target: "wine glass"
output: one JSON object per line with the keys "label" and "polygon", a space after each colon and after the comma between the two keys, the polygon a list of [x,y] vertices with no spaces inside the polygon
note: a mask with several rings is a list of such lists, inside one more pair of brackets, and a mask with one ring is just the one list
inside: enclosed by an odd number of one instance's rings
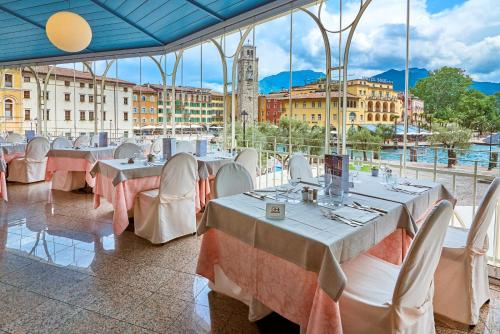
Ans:
{"label": "wine glass", "polygon": [[300,184],[301,180],[300,178],[295,178],[290,175],[289,178],[289,184],[291,187],[291,188],[289,187],[287,191],[287,198],[290,203],[294,203],[298,202],[297,200],[290,197],[290,193],[293,194],[295,190],[296,187]]}
{"label": "wine glass", "polygon": [[361,158],[360,157],[356,157],[354,161],[354,167],[355,171],[353,174],[353,183],[358,183],[357,179],[362,166]]}

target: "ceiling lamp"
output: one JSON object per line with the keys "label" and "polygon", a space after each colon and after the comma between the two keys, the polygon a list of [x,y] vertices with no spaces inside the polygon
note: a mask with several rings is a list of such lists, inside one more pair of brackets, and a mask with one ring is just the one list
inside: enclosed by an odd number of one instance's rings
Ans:
{"label": "ceiling lamp", "polygon": [[57,48],[67,52],[78,52],[87,48],[91,41],[92,37],[92,31],[90,26],[86,20],[79,15],[72,12],[62,11],[54,14],[49,18],[46,24],[46,34],[51,43]]}

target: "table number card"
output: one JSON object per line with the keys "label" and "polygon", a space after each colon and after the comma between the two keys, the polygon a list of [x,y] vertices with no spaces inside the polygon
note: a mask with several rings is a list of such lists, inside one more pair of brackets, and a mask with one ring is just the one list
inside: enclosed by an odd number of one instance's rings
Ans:
{"label": "table number card", "polygon": [[266,218],[271,219],[285,219],[285,204],[283,203],[266,203]]}
{"label": "table number card", "polygon": [[196,140],[196,154],[198,157],[202,157],[206,156],[207,152],[208,145],[208,141],[206,139],[202,139],[200,140]]}
{"label": "table number card", "polygon": [[325,177],[331,174],[332,180],[331,186],[346,192],[349,190],[349,155],[334,155],[325,155]]}
{"label": "table number card", "polygon": [[99,132],[98,139],[98,143],[99,147],[107,147],[108,145],[108,133],[106,132]]}
{"label": "table number card", "polygon": [[176,139],[174,138],[163,138],[163,159],[166,160],[167,160],[176,154]]}

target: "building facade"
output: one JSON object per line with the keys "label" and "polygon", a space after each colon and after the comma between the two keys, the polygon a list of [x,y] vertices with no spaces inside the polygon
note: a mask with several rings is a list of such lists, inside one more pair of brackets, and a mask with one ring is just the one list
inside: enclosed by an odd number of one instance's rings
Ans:
{"label": "building facade", "polygon": [[241,50],[238,60],[237,71],[238,69],[237,86],[238,103],[237,106],[237,117],[239,120],[244,110],[248,115],[248,121],[252,122],[258,120],[258,97],[259,93],[258,76],[258,59],[256,56],[256,46],[244,45]]}
{"label": "building facade", "polygon": [[[95,131],[95,125],[96,119],[98,131],[110,132],[112,138],[132,135],[132,93],[133,83],[113,78],[107,78],[104,82],[103,91],[101,92],[102,77],[97,76],[95,81],[89,72],[57,67],[53,67],[48,78],[47,73],[51,67],[42,66],[35,68],[43,91],[45,78],[47,78],[47,86],[45,102],[40,94],[34,73],[26,69],[22,71],[23,111],[23,129],[36,129],[38,122],[42,122],[41,126],[45,133],[45,120],[47,133],[51,136],[64,136],[74,138],[82,134],[93,135]],[[97,95],[95,95],[94,85],[97,85]],[[46,110],[46,121],[42,111]]]}
{"label": "building facade", "polygon": [[0,72],[0,133],[21,132],[23,131],[23,102],[22,77],[20,69],[2,69]]}

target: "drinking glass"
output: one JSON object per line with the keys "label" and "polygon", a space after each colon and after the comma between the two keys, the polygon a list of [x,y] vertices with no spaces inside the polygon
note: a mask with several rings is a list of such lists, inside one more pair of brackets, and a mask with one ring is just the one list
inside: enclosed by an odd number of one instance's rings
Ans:
{"label": "drinking glass", "polygon": [[288,202],[292,203],[296,203],[301,202],[295,198],[295,193],[294,193],[296,189],[295,189],[299,184],[301,180],[300,178],[294,178],[290,176],[289,177],[289,184],[291,187],[292,188],[288,188],[287,194],[287,198]]}
{"label": "drinking glass", "polygon": [[334,210],[341,208],[343,205],[344,197],[344,193],[340,187],[332,186],[331,186],[329,190],[329,194],[330,200],[331,205]]}
{"label": "drinking glass", "polygon": [[353,183],[358,183],[357,179],[362,166],[361,158],[360,157],[356,157],[354,161],[354,165],[355,171],[353,174]]}

